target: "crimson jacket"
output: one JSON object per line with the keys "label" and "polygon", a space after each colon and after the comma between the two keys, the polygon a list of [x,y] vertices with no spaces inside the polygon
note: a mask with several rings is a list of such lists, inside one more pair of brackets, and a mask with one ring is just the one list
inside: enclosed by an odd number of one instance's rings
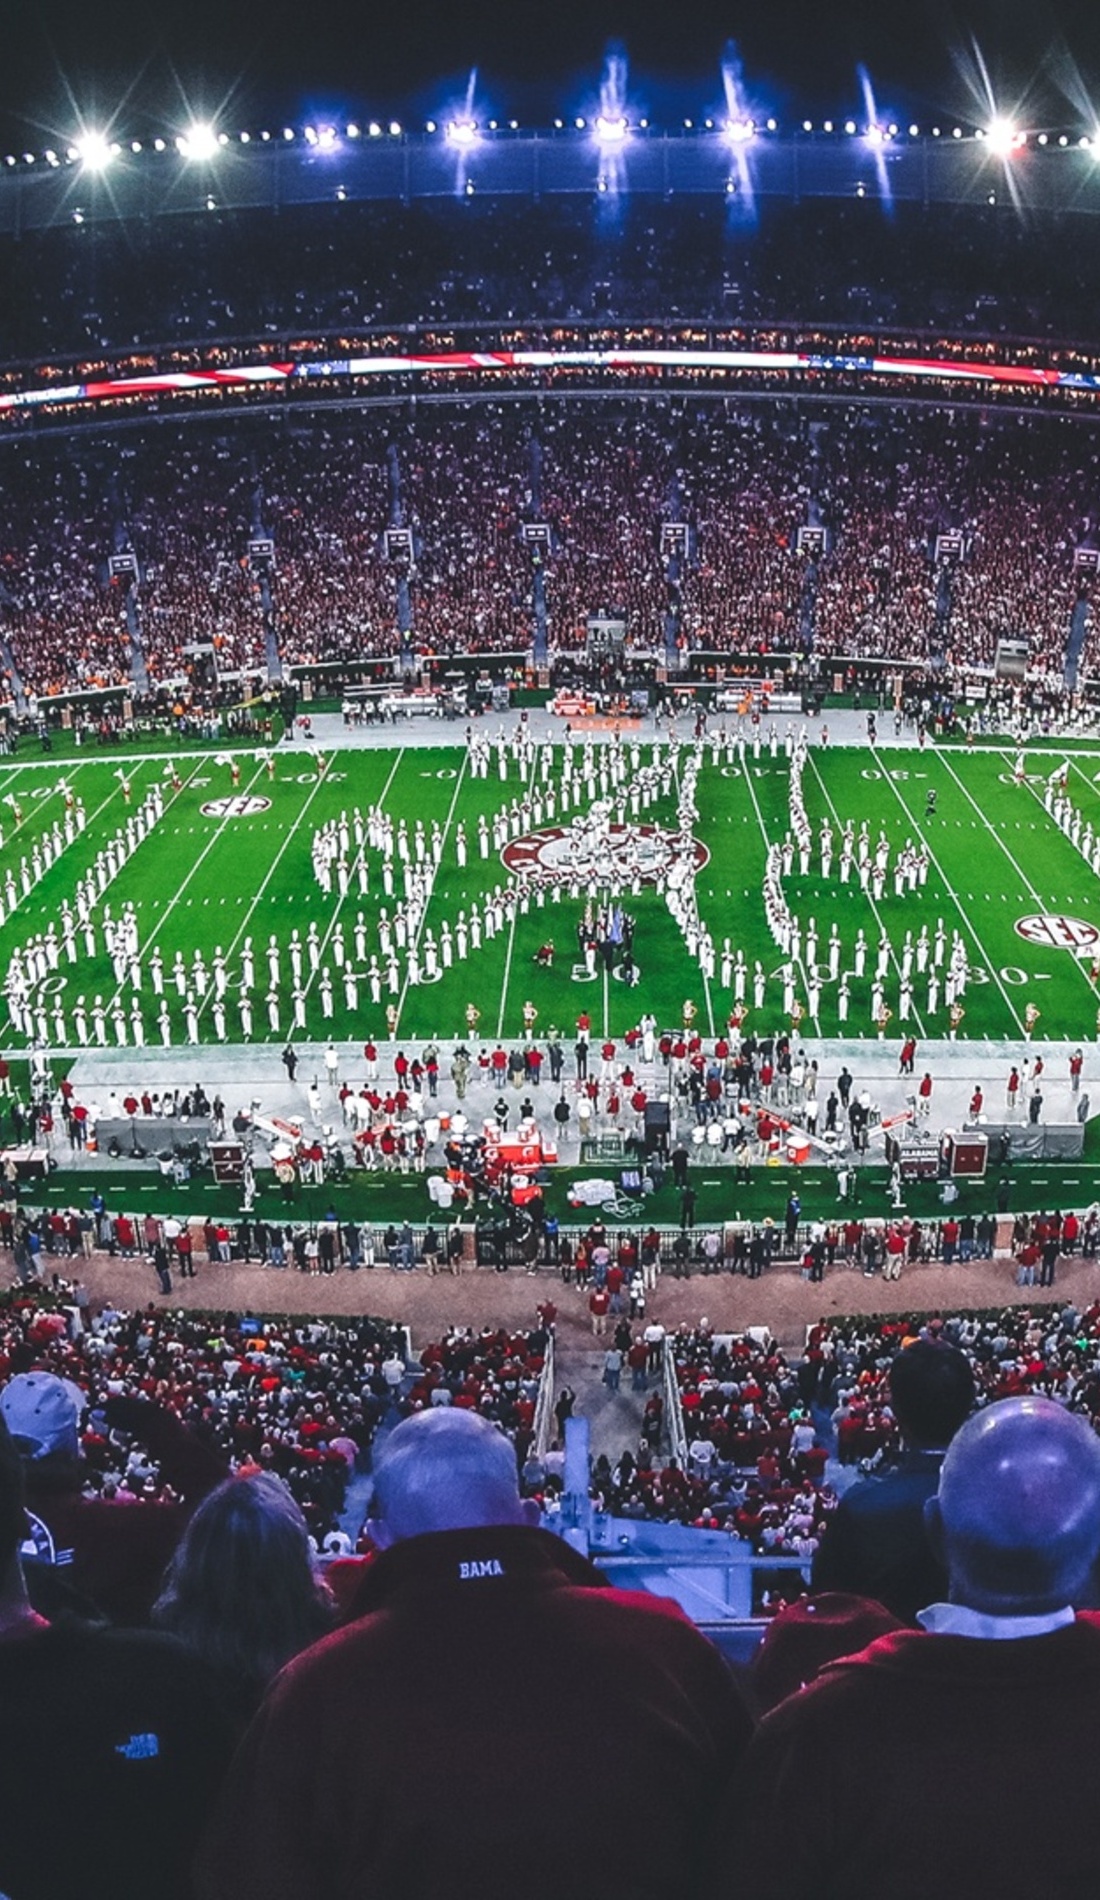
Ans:
{"label": "crimson jacket", "polygon": [[282,1671],[245,1740],[199,1860],[197,1891],[202,1900],[511,1900],[665,1900],[689,1886],[718,1786],[748,1743],[751,1721],[723,1661],[672,1604],[614,1590],[562,1541],[537,1529],[485,1527],[413,1538],[383,1553],[365,1575],[359,1621],[319,1643]]}
{"label": "crimson jacket", "polygon": [[[725,1798],[713,1850],[710,1893],[766,1895],[771,1900],[985,1900],[1035,1900],[1036,1894],[1066,1897],[1093,1891],[1100,1858],[1100,1805],[1095,1798],[1100,1762],[1096,1712],[1100,1704],[1100,1618],[1086,1614],[1054,1633],[1010,1641],[906,1631],[881,1638],[858,1654],[839,1661],[765,1717]],[[1042,1819],[1040,1843],[1012,1809],[1024,1793]]]}

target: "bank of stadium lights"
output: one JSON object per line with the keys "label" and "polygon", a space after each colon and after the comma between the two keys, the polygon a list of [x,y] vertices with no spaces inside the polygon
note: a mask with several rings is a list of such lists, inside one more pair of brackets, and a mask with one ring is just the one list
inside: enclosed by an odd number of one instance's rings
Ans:
{"label": "bank of stadium lights", "polygon": [[[179,134],[118,142],[102,131],[84,131],[60,152],[52,149],[6,155],[0,162],[9,169],[42,165],[52,169],[78,165],[86,172],[104,171],[118,157],[162,154],[171,148],[188,162],[212,163],[222,149],[281,141],[289,145],[300,140],[316,151],[337,151],[344,140],[404,138],[406,129],[394,119],[386,122],[285,126],[278,130],[224,132],[200,121]],[[802,119],[789,131],[860,139],[873,150],[899,137],[949,139],[982,146],[990,155],[1004,159],[1029,146],[1060,150],[1100,151],[1100,128],[1067,132],[1026,130],[998,114],[985,125],[974,127],[886,123],[869,116],[863,123],[851,117],[842,121]],[[603,109],[595,115],[553,119],[554,131],[584,133],[607,153],[623,148],[633,133],[650,131],[649,118],[630,119],[625,112]],[[685,118],[677,123],[685,132],[707,132],[737,148],[779,128],[774,117],[764,121],[733,112],[724,118]],[[471,147],[489,133],[520,130],[518,120],[476,122],[470,115],[458,115],[454,120],[426,120],[424,133],[441,136],[460,150]]]}

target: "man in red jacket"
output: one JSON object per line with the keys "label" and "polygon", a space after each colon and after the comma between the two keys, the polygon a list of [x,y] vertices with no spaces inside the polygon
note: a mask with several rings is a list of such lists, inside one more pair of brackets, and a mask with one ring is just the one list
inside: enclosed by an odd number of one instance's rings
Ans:
{"label": "man in red jacket", "polygon": [[[963,1425],[945,1456],[937,1497],[928,1504],[930,1532],[941,1547],[950,1577],[949,1600],[921,1611],[921,1630],[890,1635],[832,1666],[765,1718],[727,1795],[715,1841],[710,1891],[766,1894],[772,1900],[866,1900],[889,1893],[891,1900],[970,1900],[978,1894],[1021,1900],[1037,1891],[1066,1896],[1091,1885],[1100,1855],[1100,1810],[1094,1797],[1100,1762],[1095,1713],[1100,1701],[1100,1621],[1072,1607],[1087,1600],[1100,1542],[1100,1443],[1087,1421],[1042,1398],[1027,1396],[993,1404]],[[1005,1794],[1025,1786],[1043,1817],[1040,1875],[1024,1837],[1006,1819]]]}
{"label": "man in red jacket", "polygon": [[[312,1648],[283,1671],[245,1739],[198,1863],[197,1894],[204,1900],[421,1900],[445,1894],[488,1900],[560,1900],[567,1894],[599,1894],[602,1900],[660,1900],[692,1888],[719,1781],[743,1754],[751,1723],[725,1665],[675,1607],[659,1599],[608,1589],[588,1561],[535,1525],[538,1506],[520,1501],[513,1447],[486,1420],[468,1412],[433,1409],[402,1422],[376,1457],[373,1539],[382,1553],[366,1572],[353,1624]],[[644,1786],[660,1792],[654,1825],[613,1826]],[[583,1737],[599,1737],[598,1773]]]}

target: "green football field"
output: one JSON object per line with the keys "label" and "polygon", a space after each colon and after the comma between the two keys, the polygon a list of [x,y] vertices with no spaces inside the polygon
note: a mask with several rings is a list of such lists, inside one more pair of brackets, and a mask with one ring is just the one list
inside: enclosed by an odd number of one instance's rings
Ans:
{"label": "green football field", "polygon": [[[200,1041],[216,1041],[210,972],[219,945],[228,971],[226,1039],[243,1039],[238,1004],[243,949],[250,938],[255,962],[252,1041],[282,1043],[292,1030],[288,944],[315,924],[322,951],[316,971],[305,965],[306,1038],[385,1038],[387,1002],[399,1010],[398,1035],[413,1041],[462,1035],[468,1003],[480,1009],[482,1037],[517,1038],[526,1001],[538,1009],[537,1033],[556,1023],[569,1036],[581,1010],[590,1012],[595,1035],[619,1036],[647,1010],[664,1026],[678,1025],[688,999],[705,1034],[724,1024],[735,999],[720,977],[723,939],[766,973],[763,1005],[746,982],[747,1026],[764,1032],[786,1025],[779,950],[768,931],[763,898],[764,850],[788,831],[789,769],[785,757],[705,758],[697,785],[698,909],[715,942],[719,964],[708,982],[656,885],[634,892],[577,864],[568,835],[557,846],[568,880],[558,897],[529,895],[499,933],[431,980],[410,984],[402,957],[397,988],[372,1004],[365,966],[378,950],[378,908],[396,909],[382,889],[380,852],[368,848],[369,894],[325,895],[313,872],[314,831],[342,813],[380,804],[395,820],[441,826],[444,844],[421,929],[421,945],[510,879],[498,849],[480,857],[475,830],[525,790],[512,760],[507,778],[472,779],[463,748],[398,747],[337,751],[321,777],[310,754],[280,749],[270,778],[265,755],[238,751],[239,786],[215,753],[179,756],[180,792],[170,792],[163,753],[132,763],[130,806],[124,802],[117,757],[0,766],[0,800],[17,800],[23,822],[0,803],[0,885],[11,868],[19,900],[0,926],[0,969],[52,924],[60,934],[63,904],[155,780],[166,785],[164,815],[106,885],[93,916],[135,906],[144,979],[137,996],[148,1046],[162,1046],[148,964],[158,948],[168,972],[178,950],[188,966],[201,948],[209,986],[196,1000]],[[1034,1036],[1078,1040],[1096,1037],[1098,998],[1089,974],[1100,932],[1100,883],[1085,856],[1043,806],[1046,777],[1057,762],[1049,752],[1029,754],[1027,783],[1014,783],[1012,750],[819,749],[808,757],[802,786],[814,839],[809,875],[801,876],[797,856],[783,892],[804,926],[817,919],[821,984],[817,1020],[811,1019],[804,961],[795,973],[804,1034],[870,1036],[875,950],[884,932],[892,948],[884,988],[892,1038],[904,1029],[899,1014],[900,961],[906,932],[961,932],[969,963],[961,1036],[1019,1039],[1029,1003],[1040,1012]],[[31,989],[31,1006],[46,1008],[51,1044],[76,1048],[76,998],[125,1001],[127,1041],[135,996],[128,975],[120,987],[99,930],[96,956],[64,957]],[[873,843],[884,832],[893,853],[908,839],[926,846],[930,864],[924,886],[898,898],[889,876],[881,900],[839,877],[839,838],[845,823],[866,821]],[[588,978],[576,946],[586,901],[611,896],[635,916],[636,985],[602,969]],[[64,814],[63,782],[81,799],[89,820],[24,896],[19,865]],[[1100,752],[1070,753],[1068,797],[1084,826],[1100,831]],[[842,1028],[825,950],[835,922],[849,974],[860,928],[870,946],[864,977],[849,976],[850,1014]],[[925,977],[915,976],[911,1028],[924,1039],[948,1034],[947,1002],[928,1012]],[[273,935],[280,948],[279,1027],[268,1025],[266,946]],[[357,1007],[350,1010],[332,949],[339,924],[358,979]],[[634,822],[675,831],[676,783]],[[514,837],[521,861],[586,810],[587,799],[542,827],[533,847]],[[169,980],[165,986],[173,1045],[186,1041],[185,1005]],[[836,839],[830,877],[822,877],[817,834],[827,818]],[[321,972],[334,977],[332,1018],[322,1014]],[[358,912],[367,923],[365,962],[354,955]],[[460,868],[454,847],[460,822],[468,840],[467,864]],[[554,967],[538,967],[535,952],[552,937]],[[28,1045],[9,1023],[3,1041],[10,1052]],[[935,816],[925,817],[929,790],[936,791]]]}

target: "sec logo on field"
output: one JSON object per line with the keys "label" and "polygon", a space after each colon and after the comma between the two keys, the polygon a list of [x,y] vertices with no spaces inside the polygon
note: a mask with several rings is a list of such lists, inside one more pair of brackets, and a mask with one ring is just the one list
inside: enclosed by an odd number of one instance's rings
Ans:
{"label": "sec logo on field", "polygon": [[218,798],[204,802],[200,808],[202,814],[216,818],[239,817],[256,815],[271,808],[271,799],[259,796],[238,795]]}
{"label": "sec logo on field", "polygon": [[1075,952],[1091,948],[1100,940],[1100,928],[1086,921],[1061,913],[1043,913],[1026,916],[1015,923],[1015,932],[1029,942],[1052,948],[1062,948]]}

